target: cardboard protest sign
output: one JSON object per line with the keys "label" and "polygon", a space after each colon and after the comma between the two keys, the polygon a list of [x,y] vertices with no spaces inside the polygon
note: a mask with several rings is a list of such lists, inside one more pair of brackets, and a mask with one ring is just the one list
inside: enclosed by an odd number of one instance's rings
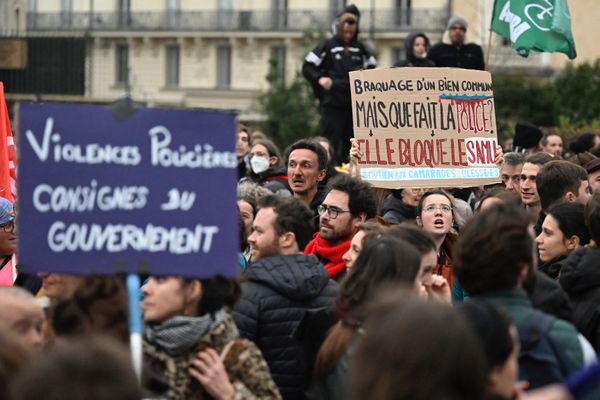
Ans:
{"label": "cardboard protest sign", "polygon": [[18,219],[19,227],[19,262],[29,272],[97,273],[110,274],[120,272],[207,277],[217,273],[234,276],[238,269],[238,216],[236,210],[236,189],[237,159],[234,150],[235,126],[234,115],[230,113],[171,109],[139,109],[128,119],[119,122],[108,107],[88,105],[23,103],[19,106],[20,154]]}
{"label": "cardboard protest sign", "polygon": [[392,188],[470,187],[500,182],[500,172],[494,163],[497,135],[491,77],[489,72],[449,68],[389,68],[350,72],[354,134],[364,155],[359,161],[362,178],[377,187]]}

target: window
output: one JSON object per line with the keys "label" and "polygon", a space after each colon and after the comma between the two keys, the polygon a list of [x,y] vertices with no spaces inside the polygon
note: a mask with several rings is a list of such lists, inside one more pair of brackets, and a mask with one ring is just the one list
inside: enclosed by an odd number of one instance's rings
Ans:
{"label": "window", "polygon": [[330,15],[333,19],[345,8],[347,1],[345,0],[329,0],[329,5]]}
{"label": "window", "polygon": [[281,46],[271,47],[271,55],[270,59],[273,64],[273,68],[278,80],[284,82],[286,74],[286,48]]}
{"label": "window", "polygon": [[170,28],[174,28],[179,27],[180,23],[181,9],[181,0],[167,0],[167,13],[168,25]]}
{"label": "window", "polygon": [[231,82],[231,48],[228,46],[218,46],[217,51],[217,88],[222,89],[229,89]]}
{"label": "window", "polygon": [[130,20],[130,0],[118,0],[117,2],[118,16],[118,26],[121,27],[129,26]]}
{"label": "window", "polygon": [[179,86],[180,51],[179,46],[175,45],[168,45],[166,48],[166,87],[175,87]]}
{"label": "window", "polygon": [[396,23],[398,25],[411,25],[412,1],[410,0],[396,0],[396,13],[395,11]]}
{"label": "window", "polygon": [[288,0],[272,0],[274,17],[274,29],[282,29],[288,26]]}
{"label": "window", "polygon": [[115,57],[116,61],[116,76],[115,83],[116,85],[127,86],[129,82],[129,69],[128,54],[129,48],[127,44],[117,44]]}
{"label": "window", "polygon": [[63,25],[67,27],[71,25],[72,15],[73,5],[71,0],[62,0],[62,11]]}
{"label": "window", "polygon": [[403,60],[405,60],[406,56],[404,47],[394,47],[391,49],[392,53],[392,64],[394,64],[398,61]]}

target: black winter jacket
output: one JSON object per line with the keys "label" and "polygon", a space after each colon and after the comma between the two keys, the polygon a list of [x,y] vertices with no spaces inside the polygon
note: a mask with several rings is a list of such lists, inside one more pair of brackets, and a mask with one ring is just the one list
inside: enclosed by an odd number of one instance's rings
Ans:
{"label": "black winter jacket", "polygon": [[434,62],[437,67],[452,67],[479,70],[484,70],[485,67],[482,48],[478,45],[474,43],[469,43],[459,47],[444,43],[438,43],[432,47],[428,54],[427,58]]}
{"label": "black winter jacket", "polygon": [[[315,95],[320,101],[322,107],[330,107],[350,110],[351,105],[349,72],[367,68],[374,68],[376,64],[375,58],[368,52],[363,44],[356,39],[346,45],[341,38],[336,36],[322,42],[306,56],[302,69],[303,74],[312,85]],[[318,83],[320,77],[328,77],[332,79],[332,86],[330,90],[323,90]]]}
{"label": "black winter jacket", "polygon": [[381,214],[384,219],[388,222],[392,224],[398,224],[404,222],[413,222],[416,218],[416,207],[404,204],[402,200],[390,194],[384,200],[381,210]]}
{"label": "black winter jacket", "polygon": [[600,249],[584,248],[580,248],[571,252],[561,270],[559,278],[559,282],[569,297],[573,310],[573,323],[577,328],[590,342],[593,346],[596,352],[600,351]]}
{"label": "black winter jacket", "polygon": [[272,376],[284,399],[304,399],[304,392],[310,377],[306,376],[302,364],[302,356],[292,335],[307,310],[330,306],[334,303],[338,291],[337,284],[329,279],[328,273],[314,255],[295,254],[293,255],[268,257],[251,264],[242,275],[242,295],[234,313],[234,318],[242,337],[254,341],[261,350],[269,366]]}

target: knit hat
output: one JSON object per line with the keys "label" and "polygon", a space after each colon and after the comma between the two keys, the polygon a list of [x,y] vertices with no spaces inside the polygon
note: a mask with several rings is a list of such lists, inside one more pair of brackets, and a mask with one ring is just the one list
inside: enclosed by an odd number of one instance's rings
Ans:
{"label": "knit hat", "polygon": [[13,203],[12,203],[8,200],[4,198],[0,197],[0,225],[3,225],[13,220],[14,220],[14,216]]}
{"label": "knit hat", "polygon": [[517,123],[515,129],[515,134],[513,142],[513,150],[519,152],[534,147],[538,145],[543,135],[540,129],[536,126],[530,123],[521,121]]}
{"label": "knit hat", "polygon": [[338,21],[340,25],[344,22],[350,19],[357,23],[360,17],[360,13],[358,9],[354,4],[349,4],[351,5],[346,6],[342,12],[338,15]]}
{"label": "knit hat", "polygon": [[449,19],[446,30],[447,29],[448,31],[452,26],[457,25],[462,26],[465,30],[468,28],[468,24],[465,18],[464,18],[460,16],[454,16]]}

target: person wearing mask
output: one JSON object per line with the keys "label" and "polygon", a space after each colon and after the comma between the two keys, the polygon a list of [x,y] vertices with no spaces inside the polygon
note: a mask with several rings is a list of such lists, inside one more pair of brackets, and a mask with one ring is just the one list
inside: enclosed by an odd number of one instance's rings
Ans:
{"label": "person wearing mask", "polygon": [[416,33],[409,36],[405,41],[405,59],[397,61],[394,65],[394,67],[434,67],[435,63],[426,57],[431,47],[429,39],[424,33]]}
{"label": "person wearing mask", "polygon": [[248,175],[248,179],[268,189],[274,193],[284,195],[290,195],[291,191],[288,182],[286,168],[282,165],[282,161],[279,150],[273,142],[267,139],[260,139],[253,142],[249,155],[250,157],[250,170]]}

